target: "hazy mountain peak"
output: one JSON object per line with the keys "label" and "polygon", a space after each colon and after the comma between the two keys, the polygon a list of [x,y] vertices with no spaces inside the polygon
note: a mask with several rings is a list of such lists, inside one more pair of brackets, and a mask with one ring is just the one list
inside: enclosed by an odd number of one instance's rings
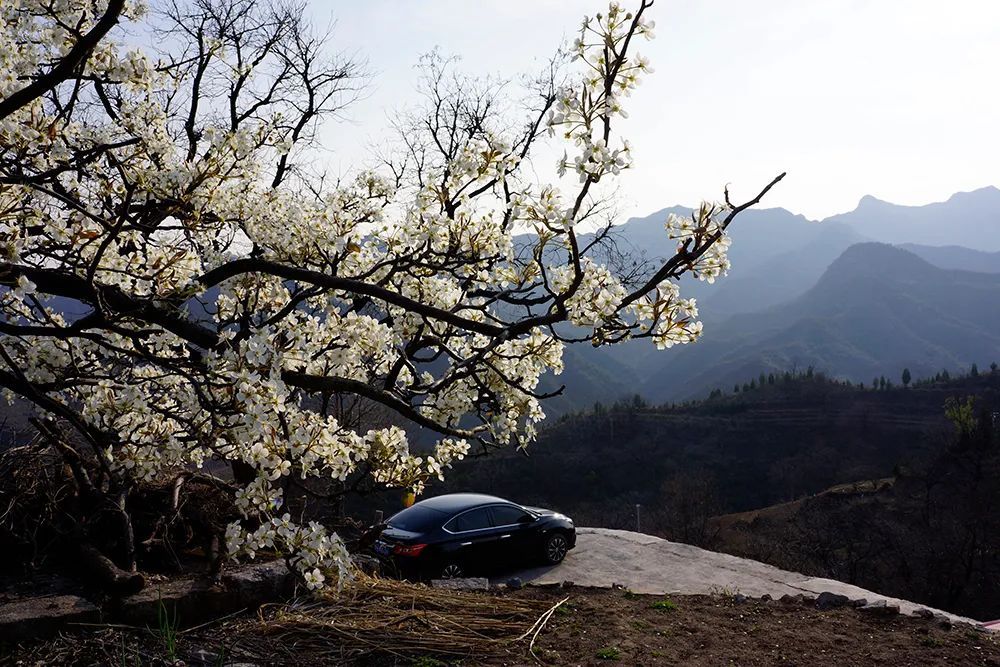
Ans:
{"label": "hazy mountain peak", "polygon": [[868,194],[862,197],[855,209],[855,211],[875,207],[894,206],[891,203],[880,199],[872,195]]}
{"label": "hazy mountain peak", "polygon": [[829,267],[834,269],[840,262],[851,263],[860,261],[869,262],[906,262],[912,265],[930,265],[913,253],[900,247],[880,242],[860,242],[852,245],[844,251],[838,259]]}
{"label": "hazy mountain peak", "polygon": [[951,195],[945,203],[952,203],[973,202],[977,201],[985,203],[990,202],[997,202],[1000,198],[1000,188],[990,185],[970,191],[957,192]]}
{"label": "hazy mountain peak", "polygon": [[902,277],[923,276],[941,270],[915,254],[897,246],[875,242],[856,243],[846,249],[828,268],[820,280],[820,284],[834,276],[843,276],[853,279],[862,278],[866,280],[883,280],[887,277]]}
{"label": "hazy mountain peak", "polygon": [[840,222],[853,225],[869,238],[886,243],[910,243],[933,246],[960,245],[979,250],[1000,251],[1000,190],[992,185],[972,191],[954,194],[948,200],[920,206],[907,206],[888,203],[869,195],[863,198],[854,211],[826,218],[823,222]]}

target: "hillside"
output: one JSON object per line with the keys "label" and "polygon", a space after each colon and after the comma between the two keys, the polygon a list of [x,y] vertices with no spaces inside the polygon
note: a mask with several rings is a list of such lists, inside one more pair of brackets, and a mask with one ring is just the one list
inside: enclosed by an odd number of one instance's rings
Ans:
{"label": "hillside", "polygon": [[1000,252],[987,252],[961,246],[950,245],[946,246],[928,246],[908,243],[898,245],[903,249],[913,253],[930,263],[940,268],[989,273],[1000,273]]}
{"label": "hillside", "polygon": [[1000,407],[1000,374],[883,391],[863,390],[819,377],[775,378],[775,384],[686,406],[655,408],[626,404],[568,416],[548,425],[526,453],[505,450],[459,463],[440,489],[454,491],[470,489],[514,497],[526,503],[553,506],[573,513],[588,525],[634,528],[634,503],[639,503],[653,511],[675,495],[703,496],[711,514],[745,511],[796,499],[840,483],[890,476],[896,466],[935,453],[949,427],[942,408],[947,398],[973,393],[986,395]]}
{"label": "hillside", "polygon": [[545,401],[543,408],[547,415],[554,417],[572,412],[583,406],[593,405],[597,401],[620,398],[631,393],[635,389],[628,385],[629,367],[616,357],[604,355],[594,355],[592,347],[578,345],[567,346],[564,352],[564,371],[558,376],[548,375],[542,378],[541,391],[552,392],[564,386],[563,393]]}
{"label": "hillside", "polygon": [[803,295],[786,304],[755,313],[736,316],[707,329],[700,343],[669,351],[656,366],[650,366],[639,392],[653,402],[700,397],[715,388],[731,388],[733,384],[754,375],[812,366],[855,382],[871,382],[871,378],[884,375],[897,380],[900,369],[908,366],[915,377],[930,376],[944,368],[968,368],[972,363],[987,364],[1000,356],[1000,276],[941,269],[900,248],[870,243],[853,245],[827,269],[817,283]]}
{"label": "hillside", "polygon": [[1000,614],[1000,450],[990,434],[977,447],[949,447],[925,463],[900,468],[893,478],[845,484],[799,500],[747,512],[720,516],[709,521],[707,544],[726,553],[762,560],[776,566],[853,583],[980,618],[991,619]]}

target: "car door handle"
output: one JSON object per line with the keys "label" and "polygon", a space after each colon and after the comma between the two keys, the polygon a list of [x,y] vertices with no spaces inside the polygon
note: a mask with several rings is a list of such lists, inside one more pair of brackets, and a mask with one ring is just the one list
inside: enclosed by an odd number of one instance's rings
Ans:
{"label": "car door handle", "polygon": [[469,542],[465,542],[461,543],[461,546],[471,546],[472,544],[472,542],[470,540]]}
{"label": "car door handle", "polygon": [[504,535],[500,535],[500,539],[503,539],[511,537],[511,535],[509,534],[502,534]]}

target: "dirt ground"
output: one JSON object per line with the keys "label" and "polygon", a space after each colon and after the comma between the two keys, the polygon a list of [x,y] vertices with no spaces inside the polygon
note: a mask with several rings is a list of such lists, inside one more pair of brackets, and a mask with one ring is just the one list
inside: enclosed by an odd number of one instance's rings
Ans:
{"label": "dirt ground", "polygon": [[[734,596],[679,596],[673,598],[630,594],[626,592],[600,589],[569,590],[565,611],[555,613],[535,644],[535,654],[550,665],[759,665],[808,666],[831,665],[1000,665],[1000,642],[997,637],[958,624],[946,630],[938,621],[899,616],[883,619],[871,618],[852,608],[819,611],[814,605],[753,600],[737,603]],[[562,599],[559,591],[528,591],[523,594]]]}
{"label": "dirt ground", "polygon": [[[378,626],[382,634],[390,627],[398,643],[366,640],[335,625],[353,611],[332,601],[322,612],[318,606],[291,606],[303,623],[289,636],[287,616],[280,634],[264,613],[166,636],[162,628],[137,629],[111,628],[80,630],[54,640],[0,652],[0,665],[103,665],[107,664],[198,665],[413,665],[419,667],[490,665],[759,665],[805,666],[838,665],[1000,665],[1000,638],[967,626],[905,616],[874,618],[850,607],[821,611],[813,604],[747,599],[729,594],[673,597],[638,595],[627,591],[576,587],[455,594],[461,606],[449,611],[439,592],[422,608],[419,599],[428,588],[393,584],[386,594],[375,588],[358,609],[373,610],[383,619],[398,612],[399,618]],[[403,643],[434,647],[434,633],[454,632],[451,625],[440,624],[463,618],[468,629],[475,625],[459,609],[483,608],[502,624],[527,629],[542,610],[549,609],[568,596],[568,600],[550,615],[529,652],[530,635],[519,641],[499,641],[491,652],[460,655],[399,650]],[[368,642],[365,652],[356,659],[332,658],[338,640]],[[496,617],[501,604],[520,606],[519,616]],[[224,657],[212,648],[222,644],[230,648]],[[414,602],[401,603],[410,594]]]}

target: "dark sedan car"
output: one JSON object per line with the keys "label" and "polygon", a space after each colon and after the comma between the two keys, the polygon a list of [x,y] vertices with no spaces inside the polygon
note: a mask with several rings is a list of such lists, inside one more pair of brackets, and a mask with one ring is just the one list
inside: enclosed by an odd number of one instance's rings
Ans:
{"label": "dark sedan car", "polygon": [[438,496],[417,503],[390,518],[375,543],[375,551],[383,559],[391,563],[404,575],[425,578],[452,578],[474,573],[484,573],[513,564],[530,562],[556,564],[562,561],[568,551],[575,546],[576,536],[573,522],[566,516],[549,510],[522,506],[501,498],[487,495],[461,493]]}

